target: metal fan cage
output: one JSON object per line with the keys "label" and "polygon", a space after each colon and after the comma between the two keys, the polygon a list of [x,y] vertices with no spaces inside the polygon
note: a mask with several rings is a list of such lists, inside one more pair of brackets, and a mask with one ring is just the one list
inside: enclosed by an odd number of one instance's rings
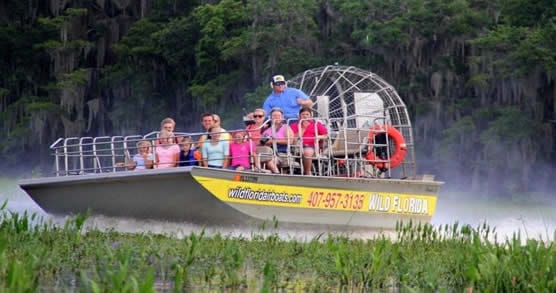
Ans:
{"label": "metal fan cage", "polygon": [[341,128],[355,128],[370,127],[375,124],[391,125],[401,132],[406,142],[407,150],[405,159],[399,168],[400,175],[406,177],[416,175],[414,142],[411,123],[406,106],[394,88],[379,76],[369,71],[353,67],[333,65],[307,70],[288,81],[288,86],[298,88],[305,92],[314,102],[314,110],[317,115],[328,120],[331,131],[337,131]]}

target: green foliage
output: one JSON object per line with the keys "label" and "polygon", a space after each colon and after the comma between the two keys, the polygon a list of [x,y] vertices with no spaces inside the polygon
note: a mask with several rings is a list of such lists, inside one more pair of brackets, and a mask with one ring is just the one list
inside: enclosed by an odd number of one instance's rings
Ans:
{"label": "green foliage", "polygon": [[88,11],[87,10],[86,8],[66,8],[68,9],[64,10],[64,14],[70,16],[86,16]]}
{"label": "green foliage", "polygon": [[62,89],[67,88],[71,88],[77,86],[83,86],[87,84],[88,80],[87,74],[88,74],[86,69],[82,68],[81,68],[72,72],[64,74],[62,78],[58,81],[57,86],[58,88]]}
{"label": "green foliage", "polygon": [[469,77],[469,79],[466,84],[467,87],[474,87],[482,89],[487,89],[489,85],[489,79],[491,78],[488,74],[478,73],[479,74],[474,74]]}
{"label": "green foliage", "polygon": [[504,0],[500,15],[503,17],[503,21],[510,25],[526,27],[540,27],[553,22],[556,15],[556,2],[549,0]]}
{"label": "green foliage", "polygon": [[[492,60],[492,65],[498,70],[496,71],[508,76],[519,75],[524,73],[526,69],[522,66],[526,66],[518,60],[514,60],[508,53],[516,51],[521,41],[526,38],[528,32],[528,28],[523,28],[504,26],[499,26],[498,28],[483,36],[471,41],[471,43],[479,48],[482,48],[488,50],[486,52],[492,51],[494,53],[488,55],[489,60]],[[516,68],[514,61],[519,61],[518,65]]]}
{"label": "green foliage", "polygon": [[537,132],[533,125],[535,124],[521,111],[514,108],[504,108],[499,110],[496,118],[490,123],[488,128],[480,135],[481,142],[487,145],[493,144],[498,145],[505,145],[510,146],[518,143],[519,141],[533,139]]}
{"label": "green foliage", "polygon": [[68,19],[67,17],[59,16],[61,17],[56,17],[50,18],[46,17],[38,18],[38,24],[48,27],[56,29],[60,29],[67,21]]}
{"label": "green foliage", "polygon": [[454,111],[462,113],[469,113],[473,112],[476,103],[478,99],[475,97],[468,97],[466,98],[462,98],[455,101],[454,106]]}
{"label": "green foliage", "polygon": [[40,49],[51,50],[63,47],[63,46],[62,42],[55,40],[48,40],[42,43],[38,44],[37,44],[33,47],[36,49]]}
{"label": "green foliage", "polygon": [[193,97],[200,98],[205,108],[210,108],[210,105],[217,105],[222,97],[225,97],[226,89],[230,88],[237,84],[239,80],[239,76],[237,72],[233,72],[229,74],[222,74],[204,84],[194,84],[190,87],[190,91]]}
{"label": "green foliage", "polygon": [[197,7],[193,13],[194,18],[199,24],[200,31],[201,35],[196,47],[195,54],[200,71],[206,71],[214,73],[218,70],[220,61],[225,62],[233,61],[233,57],[239,53],[244,49],[241,32],[241,28],[247,24],[247,12],[242,1],[232,0],[225,0],[216,5],[207,4]]}
{"label": "green foliage", "polygon": [[165,25],[161,29],[152,34],[157,43],[157,52],[167,61],[169,65],[175,66],[179,69],[194,65],[195,60],[193,55],[194,45],[197,41],[197,37],[198,31],[196,26],[191,17],[179,17],[181,18],[172,19]]}
{"label": "green foliage", "polygon": [[144,18],[134,23],[129,32],[114,48],[121,59],[115,66],[106,67],[100,84],[108,90],[114,88],[127,91],[129,95],[114,100],[114,106],[108,114],[113,123],[114,128],[124,130],[143,129],[143,131],[149,131],[153,129],[153,125],[157,125],[162,117],[169,115],[169,101],[174,93],[171,88],[164,85],[171,80],[160,81],[158,77],[172,74],[167,70],[167,63],[161,53],[161,46],[166,45],[161,42],[161,31],[164,26],[160,23],[155,22],[148,18]]}
{"label": "green foliage", "polygon": [[161,26],[160,24],[152,22],[148,18],[144,18],[134,23],[134,24],[126,36],[114,46],[115,51],[125,62],[127,66],[134,66],[138,65],[149,66],[148,61],[155,56],[157,47],[156,42],[155,34],[160,30]]}
{"label": "green foliage", "polygon": [[480,145],[479,136],[480,132],[471,116],[465,116],[455,122],[444,130],[442,134],[442,140],[437,154],[439,161],[443,168],[454,168],[454,162],[457,162],[459,168],[466,170],[471,170],[474,165],[473,161],[469,160],[475,156]]}
{"label": "green foliage", "polygon": [[156,21],[163,21],[170,20],[174,18],[178,18],[189,15],[194,8],[199,5],[203,1],[191,0],[159,0],[150,4],[152,5],[150,17],[151,18]]}
{"label": "green foliage", "polygon": [[249,239],[219,235],[207,237],[203,233],[187,235],[182,239],[147,233],[130,234],[86,228],[86,214],[71,219],[62,227],[46,223],[32,215],[6,212],[4,203],[0,210],[0,291],[21,291],[51,290],[55,291],[78,290],[96,292],[152,292],[156,289],[172,287],[175,292],[204,290],[231,291],[239,290],[258,291],[378,291],[386,289],[413,291],[445,291],[449,290],[468,291],[551,291],[556,290],[554,252],[554,242],[524,239],[518,234],[502,242],[496,241],[496,232],[485,224],[474,227],[459,224],[435,226],[410,222],[397,224],[395,240],[380,235],[367,240],[331,235],[302,242],[281,239],[275,233],[265,236],[253,232]]}
{"label": "green foliage", "polygon": [[252,92],[246,94],[244,98],[248,110],[251,111],[262,106],[266,98],[270,93],[270,90],[267,84],[266,84],[259,86]]}
{"label": "green foliage", "polygon": [[[213,1],[163,0],[151,2],[146,10],[129,1],[103,7],[82,1],[71,1],[63,8],[23,1],[7,0],[3,5],[0,29],[0,64],[2,68],[0,92],[0,129],[5,140],[0,149],[5,162],[45,148],[34,139],[40,127],[30,132],[29,123],[40,123],[39,114],[55,113],[61,102],[59,89],[80,86],[83,90],[73,98],[80,109],[89,109],[85,103],[97,98],[102,106],[92,119],[90,134],[150,131],[165,116],[173,116],[186,131],[198,128],[196,114],[205,111],[221,112],[228,123],[240,120],[241,108],[253,109],[261,105],[268,92],[268,77],[279,72],[289,77],[306,69],[337,62],[370,70],[382,76],[397,89],[419,121],[428,121],[416,133],[426,133],[426,146],[432,153],[441,148],[454,155],[446,146],[469,150],[469,142],[462,148],[456,145],[470,118],[475,128],[474,138],[507,132],[491,123],[501,114],[491,109],[510,107],[526,109],[531,133],[509,141],[520,142],[511,151],[527,148],[540,151],[533,157],[550,163],[554,147],[543,121],[553,120],[552,110],[552,72],[556,66],[556,3],[549,0],[393,0],[347,1],[235,0]],[[496,153],[486,147],[494,145],[485,138],[477,142],[471,158],[461,156],[461,165],[480,165],[486,159],[474,154]],[[437,72],[442,75],[442,91],[431,100],[431,75]],[[47,141],[63,135],[64,127],[49,127],[42,140]],[[536,107],[523,107],[533,97],[524,97],[525,89],[534,89]],[[511,88],[511,96],[500,101],[500,93]],[[529,158],[519,163],[528,168],[532,165]],[[463,104],[462,97],[479,97]],[[498,166],[504,170],[505,158]],[[85,71],[90,78],[85,85]],[[544,149],[538,145],[552,145]]]}
{"label": "green foliage", "polygon": [[409,45],[417,38],[427,41],[435,41],[442,36],[453,35],[464,37],[475,34],[476,29],[488,24],[484,11],[472,9],[470,1],[455,0],[449,1],[434,1],[413,0],[409,1],[372,1],[368,3],[353,1],[333,1],[334,5],[338,5],[339,11],[347,16],[354,17],[353,25],[354,29],[351,36],[376,53],[381,46],[398,48]]}
{"label": "green foliage", "polygon": [[[460,146],[464,145],[466,140],[470,140],[473,135],[478,132],[475,126],[471,117],[467,116],[454,123],[450,128],[445,130],[444,135],[443,133],[444,138],[443,142],[448,146],[448,149],[453,149],[454,146]],[[457,152],[461,152],[461,150],[454,150]]]}
{"label": "green foliage", "polygon": [[529,33],[526,39],[521,42],[515,53],[511,54],[517,59],[528,65],[531,68],[536,65],[544,68],[548,72],[556,68],[556,22],[551,22],[545,26]]}
{"label": "green foliage", "polygon": [[[517,22],[498,26],[483,36],[479,37],[471,42],[474,45],[485,50],[485,54],[497,69],[497,71],[506,76],[522,76],[526,75],[537,67],[542,67],[548,71],[554,69],[556,65],[556,43],[555,39],[556,33],[556,23],[553,21],[547,23],[542,26],[533,25],[529,26],[518,26],[516,24],[529,23],[529,20],[518,20]],[[520,9],[520,13],[528,9],[529,5],[525,5]],[[556,8],[554,8],[552,17],[556,17]],[[519,1],[509,1],[511,6]],[[538,19],[534,21],[542,21],[542,19]]]}
{"label": "green foliage", "polygon": [[52,102],[44,101],[36,101],[38,102],[33,102],[26,105],[26,107],[25,111],[28,113],[38,112],[41,111],[52,112],[56,112],[60,110],[60,106]]}

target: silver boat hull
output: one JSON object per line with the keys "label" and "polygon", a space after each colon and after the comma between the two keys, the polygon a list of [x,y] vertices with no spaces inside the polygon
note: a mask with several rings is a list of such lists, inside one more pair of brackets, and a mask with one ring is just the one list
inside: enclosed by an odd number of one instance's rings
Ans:
{"label": "silver boat hull", "polygon": [[45,212],[54,215],[69,215],[88,212],[95,214],[118,217],[125,217],[141,219],[152,219],[181,222],[216,224],[226,223],[230,221],[238,223],[248,222],[250,218],[225,204],[212,196],[192,178],[190,168],[166,169],[67,176],[22,180],[18,184]]}
{"label": "silver boat hull", "polygon": [[430,222],[435,210],[439,182],[411,180],[325,177],[290,175],[277,175],[195,167],[66,176],[23,180],[19,182],[20,187],[47,213],[55,215],[68,215],[87,212],[109,216],[171,221],[223,226],[234,225],[250,225],[268,221],[316,225],[326,225],[391,229],[400,221]]}

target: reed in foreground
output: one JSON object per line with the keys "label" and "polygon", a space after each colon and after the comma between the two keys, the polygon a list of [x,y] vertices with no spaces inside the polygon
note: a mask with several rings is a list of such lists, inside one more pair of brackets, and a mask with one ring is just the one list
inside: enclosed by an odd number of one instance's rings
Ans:
{"label": "reed in foreground", "polygon": [[446,289],[460,291],[466,289],[491,292],[506,291],[556,291],[556,247],[554,243],[528,239],[523,242],[519,234],[503,241],[492,240],[494,231],[486,225],[474,228],[457,224],[436,227],[411,223],[399,224],[397,228],[397,240],[393,241],[383,236],[368,240],[354,239],[331,235],[316,238],[306,242],[279,239],[278,235],[262,236],[252,235],[248,238],[217,235],[208,237],[201,233],[192,233],[183,239],[151,234],[126,234],[113,231],[104,232],[94,229],[84,229],[85,215],[78,216],[59,226],[42,223],[32,215],[11,213],[2,208],[0,212],[0,291],[23,292],[42,290],[100,292],[110,291],[127,292],[150,292],[157,291],[176,292],[196,290],[271,291],[282,289],[298,291],[362,290],[389,289],[442,290]]}

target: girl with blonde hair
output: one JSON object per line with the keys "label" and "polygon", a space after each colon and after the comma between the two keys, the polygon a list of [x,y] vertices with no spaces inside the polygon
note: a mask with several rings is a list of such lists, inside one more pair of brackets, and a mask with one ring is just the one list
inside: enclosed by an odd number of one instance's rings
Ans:
{"label": "girl with blonde hair", "polygon": [[159,140],[160,144],[156,145],[155,156],[155,167],[159,169],[177,167],[179,160],[180,147],[175,142],[175,140],[173,132],[164,129],[160,131]]}

